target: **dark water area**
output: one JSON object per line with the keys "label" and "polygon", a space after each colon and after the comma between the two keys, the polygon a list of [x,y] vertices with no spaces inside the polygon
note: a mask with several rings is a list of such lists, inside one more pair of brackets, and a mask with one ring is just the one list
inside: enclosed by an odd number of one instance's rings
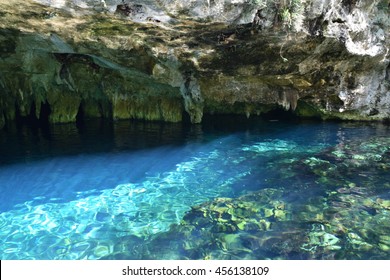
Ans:
{"label": "dark water area", "polygon": [[131,121],[112,122],[95,120],[76,125],[70,124],[41,127],[28,126],[8,127],[0,133],[0,259],[390,259],[390,127],[380,123],[349,123],[302,121],[275,121],[224,116],[206,116],[203,124],[197,125]]}

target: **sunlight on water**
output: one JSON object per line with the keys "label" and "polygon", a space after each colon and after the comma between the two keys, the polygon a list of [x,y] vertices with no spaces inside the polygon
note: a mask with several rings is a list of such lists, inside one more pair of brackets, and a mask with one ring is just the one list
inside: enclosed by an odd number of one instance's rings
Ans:
{"label": "sunlight on water", "polygon": [[[368,176],[387,170],[389,145],[387,138],[376,138],[360,145],[347,139],[335,146],[327,142],[304,142],[301,133],[266,137],[257,133],[233,133],[228,136],[216,136],[210,141],[190,143],[181,146],[129,151],[76,155],[34,161],[27,164],[14,163],[0,168],[0,182],[5,192],[1,200],[20,201],[6,207],[0,215],[0,259],[97,259],[110,257],[119,258],[221,258],[231,255],[232,258],[272,258],[276,256],[263,245],[261,250],[253,244],[266,244],[272,240],[299,238],[303,239],[290,244],[294,254],[281,258],[315,258],[320,249],[322,256],[334,256],[333,252],[340,252],[351,247],[377,248],[379,257],[390,246],[385,224],[380,222],[388,216],[388,184],[384,183],[390,179],[386,171],[372,182],[370,177],[354,178],[367,171]],[[364,241],[364,232],[357,231],[354,225],[363,222],[377,225],[379,245]],[[350,227],[345,238],[343,227]],[[351,204],[358,201],[359,207]]]}
{"label": "sunlight on water", "polygon": [[[286,151],[297,148],[295,144],[284,141],[269,141],[255,144],[251,146],[238,147],[225,150],[226,145],[231,137],[227,139],[220,139],[203,147],[191,160],[178,163],[175,170],[147,178],[139,183],[120,184],[113,189],[106,189],[99,191],[99,195],[85,196],[83,192],[78,194],[84,198],[62,203],[49,203],[33,206],[32,200],[16,206],[17,210],[1,213],[3,227],[0,236],[5,241],[2,246],[4,254],[2,259],[43,258],[86,258],[93,259],[102,257],[103,252],[110,253],[109,249],[95,251],[95,245],[104,240],[114,246],[116,238],[128,235],[133,235],[143,239],[147,239],[154,234],[168,230],[171,224],[180,222],[185,212],[190,210],[190,206],[199,204],[209,199],[222,196],[232,196],[233,192],[232,186],[252,171],[248,163],[241,165],[247,159],[247,155],[244,151],[255,151],[260,154],[259,147],[266,147],[265,151]],[[52,248],[57,248],[61,243],[62,253],[57,256],[53,255]],[[24,246],[10,249],[10,245],[21,242]],[[48,247],[48,237],[54,245]],[[29,244],[35,244],[33,248],[29,249]],[[81,240],[85,245],[80,247]]]}

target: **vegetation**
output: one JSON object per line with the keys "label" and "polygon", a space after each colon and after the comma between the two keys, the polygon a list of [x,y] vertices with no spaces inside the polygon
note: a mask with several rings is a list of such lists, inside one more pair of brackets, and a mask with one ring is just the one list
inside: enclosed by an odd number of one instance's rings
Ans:
{"label": "vegetation", "polygon": [[298,16],[301,13],[302,9],[302,5],[301,0],[290,0],[286,1],[280,1],[284,4],[281,10],[280,15],[281,19],[283,23],[286,27],[291,28],[292,24],[292,23]]}
{"label": "vegetation", "polygon": [[292,24],[302,11],[303,6],[301,0],[252,0],[251,3],[260,9],[269,9],[275,13],[274,22],[276,24],[280,22],[288,29],[292,28]]}
{"label": "vegetation", "polygon": [[383,10],[387,12],[390,12],[390,2],[387,0],[383,0],[379,1],[379,2],[377,6],[379,10]]}

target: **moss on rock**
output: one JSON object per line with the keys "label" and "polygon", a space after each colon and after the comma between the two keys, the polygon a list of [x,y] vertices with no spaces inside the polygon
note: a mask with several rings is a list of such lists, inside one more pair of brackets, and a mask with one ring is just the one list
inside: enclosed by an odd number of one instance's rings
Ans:
{"label": "moss on rock", "polygon": [[[385,82],[388,76],[389,54],[385,52],[389,22],[383,10],[373,5],[352,6],[351,9],[364,16],[369,28],[359,31],[360,25],[355,24],[353,20],[342,25],[338,17],[326,22],[321,14],[326,13],[326,7],[316,9],[311,6],[311,1],[302,3],[299,20],[288,25],[280,23],[279,12],[271,7],[264,10],[265,23],[261,26],[251,23],[251,9],[236,10],[227,4],[226,9],[239,15],[233,22],[216,22],[215,14],[209,19],[197,15],[196,20],[177,14],[177,18],[167,15],[170,20],[163,21],[143,15],[143,23],[108,12],[81,12],[77,9],[73,11],[40,5],[33,1],[12,1],[0,1],[2,20],[0,24],[0,87],[3,93],[0,97],[4,121],[14,119],[17,114],[24,117],[40,114],[40,104],[48,102],[52,110],[49,120],[53,122],[74,121],[79,111],[86,117],[140,118],[149,120],[180,121],[183,111],[187,112],[194,123],[201,122],[203,113],[231,113],[248,115],[264,113],[280,106],[287,110],[296,110],[295,114],[299,116],[359,120],[379,120],[388,118],[390,114],[389,84]],[[341,27],[352,24],[354,28]],[[65,98],[63,102],[55,98]],[[242,24],[245,18],[250,20]]]}

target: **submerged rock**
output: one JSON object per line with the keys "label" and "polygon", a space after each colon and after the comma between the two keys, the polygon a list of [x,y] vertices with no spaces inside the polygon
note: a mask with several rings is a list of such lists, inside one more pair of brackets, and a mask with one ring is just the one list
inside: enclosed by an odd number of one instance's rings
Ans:
{"label": "submerged rock", "polygon": [[[288,186],[263,187],[258,185],[259,190],[233,198],[219,198],[194,206],[184,216],[179,224],[173,224],[168,231],[154,235],[149,244],[145,245],[144,251],[138,254],[137,258],[150,258],[148,247],[153,248],[159,244],[169,244],[151,258],[208,259],[386,259],[390,258],[389,226],[388,219],[390,207],[388,192],[390,185],[377,182],[375,174],[383,172],[383,165],[387,166],[390,162],[388,151],[390,144],[387,137],[372,137],[363,142],[359,139],[349,141],[333,148],[324,148],[315,156],[302,153],[293,163],[282,158],[275,165],[276,158],[270,163],[269,172],[276,168],[290,174]],[[356,178],[360,173],[370,171],[370,177]],[[359,164],[355,164],[356,154],[365,160]],[[288,157],[288,151],[279,151]],[[179,252],[174,257],[172,252]],[[307,176],[304,181],[301,176]],[[128,258],[132,256],[129,251]],[[175,240],[174,244],[169,240]]]}

